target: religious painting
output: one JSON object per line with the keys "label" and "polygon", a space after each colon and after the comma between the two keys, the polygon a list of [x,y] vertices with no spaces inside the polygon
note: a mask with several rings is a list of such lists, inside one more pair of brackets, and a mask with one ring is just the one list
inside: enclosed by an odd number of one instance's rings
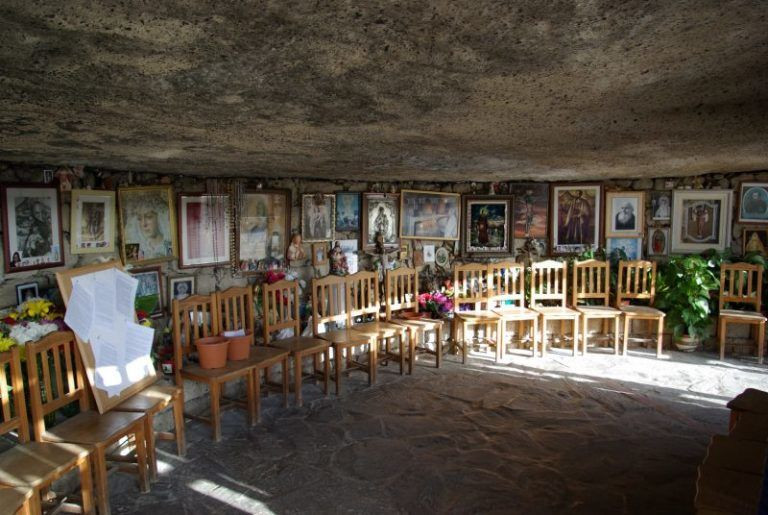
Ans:
{"label": "religious painting", "polygon": [[750,228],[748,227],[743,229],[742,250],[743,255],[756,252],[765,257],[767,255],[766,250],[768,247],[768,229],[758,228]]}
{"label": "religious painting", "polygon": [[143,264],[168,260],[177,256],[176,225],[172,190],[171,186],[143,186],[118,188],[118,196],[120,220],[121,252],[124,263]]}
{"label": "religious painting", "polygon": [[[609,238],[606,238],[606,256],[612,256],[617,253],[619,258],[631,260],[638,260],[642,259],[642,238],[632,238],[613,237]],[[619,251],[623,251],[623,255],[619,252]]]}
{"label": "religious painting", "polygon": [[64,265],[64,259],[62,245],[61,215],[58,188],[36,185],[20,185],[2,185],[0,191],[2,203],[3,236],[4,242],[3,249],[5,272],[9,273],[53,267]]}
{"label": "religious painting", "polygon": [[647,244],[648,248],[647,253],[649,257],[656,257],[667,256],[669,253],[670,240],[669,242],[670,229],[667,227],[650,227],[648,230],[648,242]]}
{"label": "religious painting", "polygon": [[230,264],[230,236],[231,232],[230,207],[229,195],[186,194],[180,194],[178,202],[179,206],[179,226],[181,251],[179,261],[179,267],[183,268],[222,265]]}
{"label": "religious painting", "polygon": [[643,233],[643,227],[645,216],[645,192],[627,191],[617,192],[613,191],[605,193],[605,204],[606,208],[605,223],[605,237],[642,237]]}
{"label": "religious painting", "polygon": [[239,218],[237,225],[238,235],[236,239],[238,243],[237,253],[240,270],[245,273],[254,272],[283,267],[285,263],[285,251],[289,243],[291,211],[290,190],[259,190],[252,192],[246,192],[242,194]]}
{"label": "religious painting", "polygon": [[673,196],[673,210],[676,215],[672,221],[672,252],[691,253],[698,253],[711,249],[722,251],[730,245],[730,218],[732,198],[732,190],[676,190]]}
{"label": "religious painting", "polygon": [[328,246],[327,242],[319,242],[311,244],[312,252],[312,266],[317,267],[327,264],[328,260],[327,253],[328,255]]}
{"label": "religious painting", "polygon": [[39,297],[39,288],[37,282],[31,282],[27,283],[16,285],[16,290],[17,306],[19,306],[26,301],[34,299]]}
{"label": "religious painting", "polygon": [[116,207],[115,193],[111,191],[85,190],[72,190],[70,233],[71,237],[71,254],[104,253],[112,253],[115,249],[115,232],[116,228],[115,219]]}
{"label": "religious painting", "polygon": [[459,228],[460,222],[460,199],[461,195],[452,193],[443,193],[424,191],[402,190],[400,200],[400,238],[407,239],[454,240],[458,240],[460,236]]}
{"label": "religious painting", "polygon": [[549,198],[549,185],[545,183],[511,184],[511,192],[514,197],[514,238],[522,240],[529,238],[540,239],[547,239],[547,218]]}
{"label": "religious painting", "polygon": [[651,219],[655,221],[669,221],[671,218],[671,209],[672,205],[670,192],[662,191],[651,193]]}
{"label": "religious painting", "polygon": [[302,197],[302,213],[301,224],[303,241],[310,242],[326,241],[334,239],[335,211],[335,195],[331,194],[304,194]]}
{"label": "religious painting", "polygon": [[602,190],[600,184],[558,184],[551,187],[550,243],[550,255],[557,255],[573,254],[582,252],[586,249],[597,249],[600,244],[601,234]]}
{"label": "religious painting", "polygon": [[375,247],[377,232],[381,235],[383,247],[389,249],[398,247],[399,243],[398,231],[399,223],[399,195],[395,194],[375,193],[364,193],[362,197],[362,228],[361,239],[363,248],[368,249]]}
{"label": "religious painting", "polygon": [[758,223],[768,223],[768,183],[754,183],[746,182],[741,183],[739,197],[740,201],[739,210],[739,222]]}
{"label": "religious painting", "polygon": [[169,293],[169,306],[173,300],[183,300],[190,296],[195,294],[195,286],[196,282],[194,276],[187,276],[169,277],[169,285],[168,289]]}
{"label": "religious painting", "polygon": [[358,231],[360,226],[360,193],[340,192],[336,194],[336,231]]}
{"label": "religious painting", "polygon": [[143,311],[148,316],[153,318],[162,316],[163,312],[163,303],[161,279],[160,266],[156,267],[149,267],[138,269],[133,269],[129,271],[138,281],[138,285],[134,304],[136,311]]}
{"label": "religious painting", "polygon": [[510,254],[512,250],[512,210],[513,200],[511,196],[491,195],[483,195],[479,196],[465,195],[463,199],[464,222],[462,226],[463,232],[463,250],[466,255],[491,255]]}

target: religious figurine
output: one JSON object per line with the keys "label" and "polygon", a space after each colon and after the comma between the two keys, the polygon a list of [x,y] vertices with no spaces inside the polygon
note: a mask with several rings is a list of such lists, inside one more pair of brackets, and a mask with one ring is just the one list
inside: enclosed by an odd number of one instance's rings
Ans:
{"label": "religious figurine", "polygon": [[375,236],[375,254],[384,254],[385,250],[384,249],[384,237],[382,231],[376,231]]}
{"label": "religious figurine", "polygon": [[306,255],[303,248],[302,243],[302,238],[300,233],[294,233],[292,237],[289,245],[287,251],[287,259],[291,262],[298,261],[302,261],[306,260]]}
{"label": "religious figurine", "polygon": [[336,241],[333,248],[329,251],[328,255],[330,264],[330,269],[329,273],[333,275],[343,276],[348,274],[349,272],[346,256],[344,254],[338,241]]}

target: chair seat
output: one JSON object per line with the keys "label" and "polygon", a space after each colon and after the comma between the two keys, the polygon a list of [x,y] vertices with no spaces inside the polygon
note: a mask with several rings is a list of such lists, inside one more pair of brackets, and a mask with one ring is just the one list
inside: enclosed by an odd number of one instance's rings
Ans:
{"label": "chair seat", "polygon": [[507,307],[505,308],[498,308],[493,310],[493,312],[505,320],[519,320],[532,319],[538,317],[539,313],[528,308],[522,307]]}
{"label": "chair seat", "polygon": [[348,329],[338,329],[319,334],[318,337],[327,341],[333,344],[354,345],[364,345],[368,343],[368,338],[360,332],[354,332]]}
{"label": "chair seat", "polygon": [[411,318],[404,318],[399,317],[395,318],[392,318],[389,322],[396,324],[420,329],[431,330],[443,324],[444,319],[418,318],[415,319]]}
{"label": "chair seat", "polygon": [[455,313],[455,317],[461,322],[470,323],[492,323],[498,321],[499,315],[490,310],[472,310],[468,311],[459,311]]}
{"label": "chair seat", "polygon": [[592,318],[610,318],[621,315],[623,313],[620,310],[610,306],[578,306],[574,308],[585,316]]}
{"label": "chair seat", "polygon": [[198,364],[194,364],[185,365],[181,370],[181,376],[187,378],[197,381],[207,382],[211,381],[224,382],[236,379],[246,374],[252,369],[268,367],[280,362],[290,353],[286,350],[268,346],[259,345],[257,346],[251,346],[249,358],[244,360],[231,361],[227,361],[224,367],[212,369],[203,369]]}
{"label": "chair seat", "polygon": [[626,306],[622,306],[619,308],[626,316],[638,318],[659,318],[665,316],[664,312],[655,308],[647,306],[638,306],[628,305]]}
{"label": "chair seat", "polygon": [[130,426],[144,418],[144,413],[134,412],[123,412],[111,411],[103,414],[93,411],[86,411],[64,421],[51,428],[46,430],[43,437],[45,441],[67,442],[90,445],[102,444],[124,434]]}
{"label": "chair seat", "polygon": [[352,330],[359,332],[368,336],[378,336],[388,338],[396,336],[403,333],[404,329],[401,325],[380,321],[379,321],[356,324],[352,326]]}
{"label": "chair seat", "polygon": [[725,317],[729,319],[736,319],[753,321],[757,322],[766,320],[766,317],[762,314],[758,312],[750,311],[746,311],[727,309],[722,309],[719,313],[719,317]]}
{"label": "chair seat", "polygon": [[[73,467],[78,460],[88,457],[90,450],[77,444],[36,442],[29,442],[25,444],[17,445],[0,454],[0,483],[10,485],[36,487],[47,483]],[[6,504],[0,504],[2,508],[6,508]],[[2,499],[2,492],[0,492],[0,499]],[[4,492],[7,496],[10,492]]]}
{"label": "chair seat", "polygon": [[182,395],[182,389],[177,386],[156,383],[139,392],[115,407],[115,411],[144,412],[148,412],[155,413],[161,411],[171,404],[175,396]]}
{"label": "chair seat", "polygon": [[533,308],[533,310],[548,318],[571,318],[579,316],[579,312],[567,307],[555,306],[538,306]]}
{"label": "chair seat", "polygon": [[31,499],[34,494],[34,489],[24,486],[6,487],[0,486],[0,505],[4,513],[16,513],[24,504],[26,502]]}
{"label": "chair seat", "polygon": [[290,338],[276,340],[269,343],[269,346],[285,350],[292,354],[301,353],[312,353],[322,351],[329,346],[329,342],[320,338],[306,337],[292,337]]}

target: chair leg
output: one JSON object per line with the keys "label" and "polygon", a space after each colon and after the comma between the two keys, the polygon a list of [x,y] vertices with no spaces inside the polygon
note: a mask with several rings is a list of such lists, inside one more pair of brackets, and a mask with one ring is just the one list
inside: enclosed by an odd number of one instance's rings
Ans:
{"label": "chair leg", "polygon": [[501,361],[504,347],[504,337],[506,322],[499,320],[497,323],[497,339],[495,357],[495,362],[497,363]]}
{"label": "chair leg", "polygon": [[720,360],[724,360],[725,352],[725,342],[726,336],[727,320],[721,317],[718,324],[719,328],[719,342]]}
{"label": "chair leg", "polygon": [[581,336],[582,340],[582,353],[585,357],[587,355],[588,343],[588,320],[589,322],[588,316],[582,315],[582,332]]}
{"label": "chair leg", "polygon": [[108,489],[107,466],[104,447],[96,447],[91,454],[93,460],[93,464],[95,481],[95,489],[97,505],[97,510],[100,515],[109,514],[110,512],[109,494]]}
{"label": "chair leg", "polygon": [[296,407],[302,407],[302,357],[301,353],[296,353],[294,357],[294,365],[293,367],[294,377],[295,399]]}
{"label": "chair leg", "polygon": [[339,396],[341,392],[341,380],[342,366],[344,359],[342,355],[343,353],[340,346],[334,346],[334,368],[336,388],[336,395]]}
{"label": "chair leg", "polygon": [[138,424],[134,433],[138,470],[139,489],[143,493],[149,492],[150,488],[148,470],[147,456],[146,441],[146,437],[144,433],[144,423]]}
{"label": "chair leg", "polygon": [[326,347],[324,351],[323,376],[323,393],[327,396],[329,392],[329,370],[330,352],[330,348]]}
{"label": "chair leg", "polygon": [[398,338],[399,344],[399,350],[400,354],[399,358],[400,371],[400,375],[404,375],[405,371],[405,363],[406,359],[405,346],[405,342],[403,333],[402,332]]}
{"label": "chair leg", "polygon": [[573,357],[577,356],[578,345],[579,335],[579,317],[577,316],[572,319],[573,325]]}
{"label": "chair leg", "polygon": [[758,342],[757,346],[758,350],[758,363],[763,364],[765,328],[765,323],[763,320],[758,326],[757,336]]}
{"label": "chair leg", "polygon": [[260,399],[258,398],[256,388],[256,375],[253,370],[246,375],[246,390],[247,414],[249,426],[253,426],[257,424],[259,417],[257,405]]}
{"label": "chair leg", "polygon": [[253,395],[254,401],[255,419],[256,423],[260,423],[260,413],[261,391],[261,369],[257,368],[253,370]]}
{"label": "chair leg", "polygon": [[532,347],[533,357],[536,357],[537,353],[537,343],[539,338],[538,331],[538,317],[534,317],[531,322],[532,326]]}
{"label": "chair leg", "polygon": [[156,481],[158,474],[156,455],[155,448],[156,443],[154,430],[153,415],[147,412],[145,415],[144,429],[146,445],[146,453],[148,464],[150,481]]}
{"label": "chair leg", "polygon": [[657,324],[657,358],[662,357],[663,343],[663,337],[664,317],[659,317]]}
{"label": "chair leg", "polygon": [[418,337],[418,331],[414,329],[412,333],[409,329],[408,338],[408,350],[409,354],[408,367],[408,374],[411,375],[413,374],[413,369],[416,357],[416,349]]}
{"label": "chair leg", "polygon": [[185,427],[184,416],[183,412],[184,408],[184,397],[183,392],[179,392],[179,394],[174,397],[172,411],[173,409],[174,424],[175,428],[174,429],[176,439],[177,451],[178,456],[185,456],[186,452]]}
{"label": "chair leg", "polygon": [[376,380],[377,369],[378,363],[378,339],[374,338],[373,340],[369,342],[369,368],[369,386],[375,385]]}
{"label": "chair leg", "polygon": [[624,321],[622,349],[622,355],[625,356],[627,355],[628,342],[630,325],[631,325],[631,319],[625,317]]}
{"label": "chair leg", "polygon": [[211,412],[212,437],[215,442],[220,441],[221,437],[220,414],[220,395],[221,385],[217,382],[213,382],[210,384]]}
{"label": "chair leg", "polygon": [[87,457],[79,461],[78,466],[80,477],[81,501],[82,509],[84,514],[90,514],[94,513],[94,495],[92,474],[90,457]]}
{"label": "chair leg", "polygon": [[289,358],[286,356],[282,361],[282,380],[283,402],[283,407],[288,408],[289,387]]}
{"label": "chair leg", "polygon": [[541,332],[541,342],[540,340],[541,348],[541,357],[546,357],[546,349],[547,345],[546,336],[546,331],[547,321],[546,317],[542,317],[540,330]]}
{"label": "chair leg", "polygon": [[614,320],[614,354],[619,356],[619,341],[620,321],[620,317],[615,315]]}

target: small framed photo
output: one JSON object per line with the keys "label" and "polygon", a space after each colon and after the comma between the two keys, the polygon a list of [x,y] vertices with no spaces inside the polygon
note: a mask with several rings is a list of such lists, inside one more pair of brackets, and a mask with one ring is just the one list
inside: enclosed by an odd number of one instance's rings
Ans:
{"label": "small framed photo", "polygon": [[567,183],[553,185],[550,190],[551,194],[549,225],[550,223],[550,255],[559,256],[583,252],[586,249],[596,249],[600,246],[602,223],[602,186],[598,184],[578,184]]}
{"label": "small framed photo", "polygon": [[429,244],[431,245],[424,245],[423,249],[424,263],[431,263],[435,262],[435,245]]}
{"label": "small framed photo", "polygon": [[384,248],[397,248],[399,241],[398,233],[399,223],[399,195],[382,193],[364,193],[362,197],[361,241],[363,249],[373,249],[376,244],[376,234],[380,233]]}
{"label": "small framed photo", "polygon": [[650,257],[658,257],[667,256],[669,253],[670,243],[669,239],[670,235],[670,229],[667,227],[649,227],[648,231],[647,254]]}
{"label": "small framed photo", "polygon": [[179,261],[179,268],[186,268],[230,264],[230,241],[231,227],[229,199],[229,195],[183,194],[179,194],[178,206],[179,212],[179,231],[181,251]]}
{"label": "small framed photo", "polygon": [[358,231],[360,226],[360,203],[361,199],[359,193],[345,192],[336,193],[336,211],[335,230],[338,232]]}
{"label": "small framed photo", "polygon": [[35,282],[30,282],[28,283],[20,284],[16,286],[17,305],[20,305],[24,302],[31,299],[39,297],[39,293],[38,284]]}
{"label": "small framed photo", "polygon": [[115,251],[116,209],[116,194],[112,191],[86,190],[72,190],[71,213],[70,229],[71,233],[71,254],[106,253],[111,253]]}
{"label": "small framed photo", "polygon": [[315,267],[321,266],[327,264],[328,260],[328,242],[317,242],[312,244],[312,265]]}
{"label": "small framed photo", "polygon": [[331,194],[304,194],[302,197],[302,214],[301,223],[302,237],[305,242],[316,242],[333,240],[335,235],[334,229],[335,223],[335,195]]}
{"label": "small framed photo", "polygon": [[408,255],[409,245],[407,244],[402,244],[400,247],[399,256],[399,260],[403,260],[407,259]]}
{"label": "small framed photo", "polygon": [[628,260],[638,260],[642,259],[642,238],[613,238],[606,238],[606,254],[610,256],[619,250],[622,250]]}
{"label": "small framed photo", "polygon": [[137,311],[142,310],[149,316],[153,318],[162,316],[164,306],[162,293],[161,274],[159,266],[129,270],[130,273],[139,281],[134,304]]}
{"label": "small framed photo", "polygon": [[119,188],[117,194],[119,205],[121,251],[124,263],[143,265],[172,259],[177,256],[176,222],[173,201],[172,186],[142,186]]}
{"label": "small framed photo", "polygon": [[405,239],[455,240],[460,239],[460,194],[425,191],[403,190],[400,197],[400,238]]}
{"label": "small framed photo", "polygon": [[768,249],[768,229],[760,228],[748,227],[743,229],[742,248],[743,255],[750,253],[756,252],[766,257],[766,249]]}
{"label": "small framed photo", "polygon": [[512,251],[512,216],[513,202],[511,196],[497,195],[464,195],[463,200],[464,207],[463,242],[463,253],[468,256],[477,255],[487,256],[500,255],[509,255]]}
{"label": "small framed photo", "polygon": [[739,195],[739,222],[754,223],[768,223],[768,183],[745,182],[740,184]]}
{"label": "small framed photo", "polygon": [[672,203],[671,198],[671,193],[665,191],[651,192],[651,219],[655,221],[669,221],[671,218]]}
{"label": "small framed photo", "polygon": [[605,233],[606,237],[618,237],[622,238],[635,237],[642,237],[643,233],[643,225],[645,217],[645,193],[634,191],[623,191],[619,192],[607,192],[605,196],[606,213],[605,222]]}
{"label": "small framed photo", "polygon": [[168,290],[169,292],[169,306],[172,300],[182,300],[196,293],[195,288],[196,281],[194,276],[180,276],[178,277],[170,277]]}

